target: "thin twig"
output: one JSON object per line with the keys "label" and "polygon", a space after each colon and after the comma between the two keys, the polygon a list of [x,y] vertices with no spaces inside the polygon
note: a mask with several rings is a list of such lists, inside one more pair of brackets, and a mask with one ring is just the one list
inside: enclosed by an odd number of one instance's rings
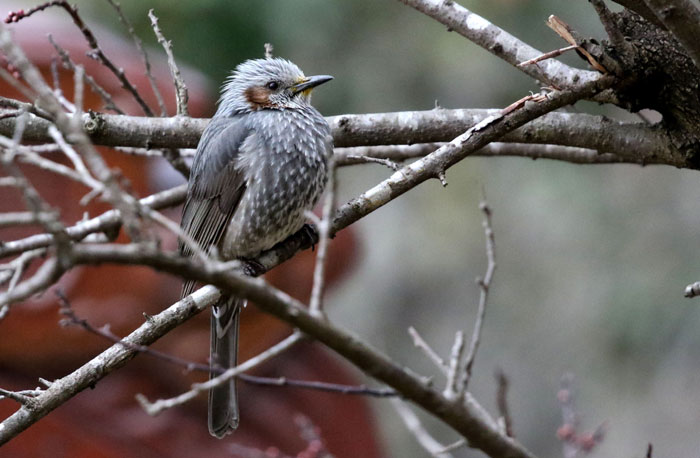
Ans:
{"label": "thin twig", "polygon": [[318,227],[318,249],[314,268],[312,289],[310,298],[309,307],[310,312],[318,316],[323,316],[323,296],[325,284],[325,271],[327,260],[328,247],[330,243],[330,228],[335,208],[335,200],[337,185],[336,167],[332,157],[328,165],[329,169],[328,182],[326,189],[326,195],[323,202],[322,215]]}
{"label": "thin twig", "polygon": [[[59,299],[60,313],[64,318],[59,322],[63,326],[79,326],[86,331],[103,338],[114,344],[122,344],[128,349],[143,353],[182,367],[188,371],[214,372],[222,375],[227,369],[187,360],[178,357],[152,348],[144,345],[138,345],[127,342],[110,331],[108,325],[98,328],[90,324],[88,320],[78,317],[65,294],[62,290],[56,288],[54,292]],[[364,385],[347,385],[315,381],[296,380],[283,377],[276,378],[255,376],[247,374],[240,374],[236,377],[247,383],[262,386],[289,387],[336,393],[346,395],[360,395],[376,397],[397,397],[397,392],[392,389],[377,389],[368,387]]]}
{"label": "thin twig", "polygon": [[408,332],[412,337],[414,346],[422,350],[425,355],[431,360],[444,375],[447,375],[449,372],[449,368],[442,357],[439,356],[420,335],[415,328],[411,327],[408,328]]}
{"label": "thin twig", "polygon": [[404,423],[409,432],[411,432],[418,442],[431,456],[448,458],[453,456],[445,451],[446,446],[439,442],[429,433],[413,410],[406,405],[405,401],[398,399],[392,399],[391,403],[398,415]]}
{"label": "thin twig", "polygon": [[461,362],[464,348],[464,332],[460,330],[456,332],[450,356],[448,368],[446,386],[442,394],[448,399],[453,399],[461,393],[459,385]]}
{"label": "thin twig", "polygon": [[[104,101],[104,109],[112,111],[119,114],[125,114],[125,112],[117,106],[109,92],[96,82],[96,81],[89,73],[84,75],[85,80],[93,91]],[[69,53],[56,42],[51,34],[48,34],[48,39],[57,52],[65,68],[75,72],[76,65],[72,60]]]}
{"label": "thin twig", "polygon": [[77,7],[74,7],[65,0],[54,0],[30,9],[26,11],[22,10],[10,13],[5,21],[6,23],[17,22],[49,7],[56,6],[60,7],[68,13],[77,27],[81,31],[92,51],[87,55],[96,59],[108,68],[118,79],[122,85],[134,98],[147,116],[154,116],[153,112],[135,87],[126,76],[123,68],[117,68],[115,64],[106,56],[100,47],[92,31],[84,22],[78,12]]}
{"label": "thin twig", "polygon": [[464,364],[464,372],[463,381],[460,388],[462,393],[466,391],[472,374],[472,369],[481,339],[481,334],[487,305],[489,289],[492,281],[496,266],[495,257],[495,247],[494,232],[492,226],[492,212],[483,195],[479,207],[484,215],[483,225],[486,241],[487,267],[486,272],[483,278],[478,278],[477,282],[480,288],[480,296],[476,318],[470,344]]}
{"label": "thin twig", "polygon": [[112,0],[107,0],[110,5],[114,8],[121,22],[127,30],[127,33],[131,36],[144,64],[145,72],[157,101],[160,111],[160,116],[167,116],[167,109],[164,102],[163,97],[159,89],[155,79],[152,73],[150,61],[147,53],[143,45],[141,40],[135,32],[133,26],[121,9],[120,4]]}
{"label": "thin twig", "polygon": [[[46,221],[50,218],[55,218],[57,215],[51,215],[44,212],[35,213],[33,212],[6,212],[0,214],[0,228],[4,228],[14,226],[18,226],[33,225],[41,223],[42,221]],[[4,177],[8,179],[12,177]]]}
{"label": "thin twig", "polygon": [[346,156],[347,159],[354,161],[368,163],[377,163],[386,166],[395,171],[399,170],[401,167],[401,165],[393,161],[388,159],[384,159],[373,157],[368,156],[351,154]]}
{"label": "thin twig", "polygon": [[440,456],[440,454],[450,452],[454,450],[458,449],[467,445],[467,443],[465,439],[461,439],[457,441],[444,447],[442,450],[438,450],[435,455],[436,456]]}
{"label": "thin twig", "polygon": [[499,415],[499,423],[502,423],[504,433],[509,437],[515,437],[514,434],[511,416],[507,398],[509,383],[508,379],[504,372],[500,369],[498,369],[495,374],[498,389],[496,398]]}
{"label": "thin twig", "polygon": [[24,406],[32,406],[33,397],[23,393],[11,391],[0,388],[0,399],[5,398],[13,400],[18,403]]}
{"label": "thin twig", "polygon": [[548,59],[558,56],[568,51],[573,50],[579,47],[576,45],[571,45],[569,46],[551,51],[536,57],[520,63],[516,66],[523,67],[529,65]]}
{"label": "thin twig", "polygon": [[188,109],[188,91],[175,60],[172,50],[172,46],[170,41],[166,40],[161,31],[158,23],[158,19],[155,15],[152,8],[148,13],[153,30],[159,42],[162,46],[167,56],[168,66],[170,70],[174,85],[177,104],[177,116],[189,116]]}
{"label": "thin twig", "polygon": [[555,85],[560,88],[572,88],[586,83],[597,78],[595,72],[585,71],[576,69],[556,60],[548,60],[541,66],[527,66],[517,67],[520,62],[539,56],[544,53],[523,42],[497,26],[454,1],[420,0],[399,0],[404,3],[431,17],[456,32],[539,81]]}
{"label": "thin twig", "polygon": [[248,383],[264,386],[290,387],[335,393],[346,395],[358,395],[382,398],[389,397],[397,397],[398,393],[392,389],[381,389],[371,388],[364,385],[347,385],[316,381],[309,381],[290,379],[286,377],[281,377],[275,378],[254,376],[247,374],[238,374],[238,378]]}
{"label": "thin twig", "polygon": [[224,372],[206,382],[194,384],[190,390],[175,397],[165,399],[161,399],[151,402],[142,394],[137,395],[136,398],[144,410],[150,415],[157,415],[163,411],[183,404],[193,399],[202,393],[228,382],[232,378],[241,374],[284,352],[303,339],[303,335],[299,332],[295,332],[277,344],[260,353],[256,356],[249,359],[243,363],[228,369]]}
{"label": "thin twig", "polygon": [[[98,216],[85,221],[81,221],[66,229],[68,237],[74,241],[81,240],[87,236],[97,232],[108,233],[111,238],[115,238],[122,223],[122,216],[120,211],[113,209]],[[48,247],[54,243],[53,234],[45,233],[30,236],[22,239],[6,242],[0,246],[0,259],[29,250]],[[143,207],[149,207],[158,210],[180,204],[184,199],[186,192],[186,184],[139,199],[139,204]],[[15,181],[8,181],[8,185],[18,186]]]}

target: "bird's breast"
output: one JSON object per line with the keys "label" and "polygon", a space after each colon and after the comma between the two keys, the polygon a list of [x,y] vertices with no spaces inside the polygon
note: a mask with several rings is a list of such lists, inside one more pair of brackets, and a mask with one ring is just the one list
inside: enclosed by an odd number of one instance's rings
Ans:
{"label": "bird's breast", "polygon": [[318,113],[298,113],[294,110],[267,112],[262,111],[249,114],[255,133],[251,135],[241,149],[239,161],[244,167],[247,180],[246,190],[226,230],[221,251],[226,258],[251,257],[273,246],[301,228],[305,220],[305,212],[313,208],[321,194],[327,180],[328,159],[332,152],[329,127]]}

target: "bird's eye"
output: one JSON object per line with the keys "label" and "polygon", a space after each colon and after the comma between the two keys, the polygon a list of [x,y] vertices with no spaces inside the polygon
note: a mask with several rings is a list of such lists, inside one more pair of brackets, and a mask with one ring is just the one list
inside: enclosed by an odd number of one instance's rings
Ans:
{"label": "bird's eye", "polygon": [[279,86],[279,83],[276,81],[271,81],[266,84],[266,87],[271,90],[277,90]]}

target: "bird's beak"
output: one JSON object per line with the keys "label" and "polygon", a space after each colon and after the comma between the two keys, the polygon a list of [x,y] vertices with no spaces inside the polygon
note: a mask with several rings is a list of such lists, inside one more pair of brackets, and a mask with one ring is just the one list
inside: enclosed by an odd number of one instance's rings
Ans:
{"label": "bird's beak", "polygon": [[310,90],[315,87],[329,81],[333,79],[333,77],[328,75],[317,75],[315,76],[307,77],[304,81],[295,85],[291,87],[291,90],[294,95],[298,94],[298,93]]}

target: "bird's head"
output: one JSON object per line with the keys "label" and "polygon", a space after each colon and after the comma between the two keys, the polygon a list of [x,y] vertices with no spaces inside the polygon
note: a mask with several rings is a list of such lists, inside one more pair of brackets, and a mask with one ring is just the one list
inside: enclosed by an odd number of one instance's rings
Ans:
{"label": "bird's head", "polygon": [[245,61],[239,65],[224,84],[217,113],[222,112],[229,115],[235,113],[254,111],[265,109],[291,109],[310,105],[311,92],[313,88],[332,79],[332,76],[322,75],[308,77],[294,64],[287,60],[279,58],[265,58]]}

